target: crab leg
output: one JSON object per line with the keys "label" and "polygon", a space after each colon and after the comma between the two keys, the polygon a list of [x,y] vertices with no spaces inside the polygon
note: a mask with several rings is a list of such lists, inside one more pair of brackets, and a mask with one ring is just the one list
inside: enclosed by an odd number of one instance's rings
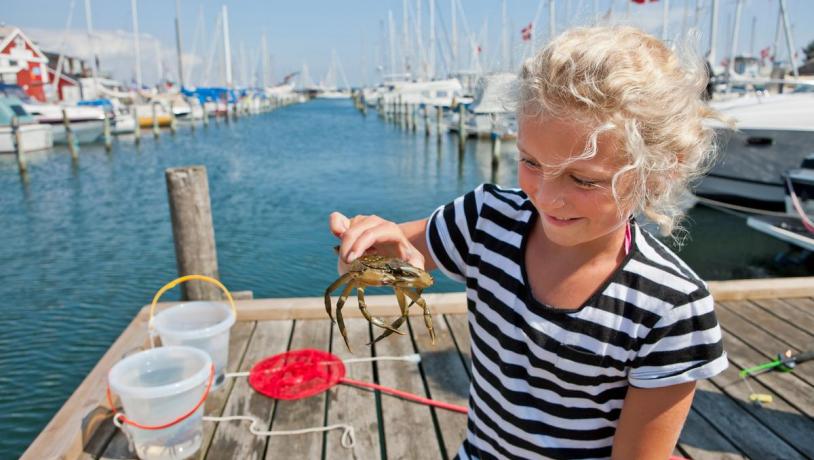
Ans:
{"label": "crab leg", "polygon": [[364,297],[364,287],[359,286],[361,287],[357,287],[357,293],[359,308],[362,314],[370,323],[380,327],[399,334],[404,336],[404,332],[398,330],[388,325],[380,319],[373,316],[368,312]]}
{"label": "crab leg", "polygon": [[347,282],[354,277],[353,273],[349,272],[340,277],[329,286],[326,290],[324,296],[324,300],[327,314],[328,314],[333,323],[334,319],[331,312],[332,306],[331,301],[330,294],[341,285]]}
{"label": "crab leg", "polygon": [[372,344],[390,335],[391,335],[393,328],[397,333],[404,334],[403,332],[397,330],[407,318],[408,313],[408,309],[404,292],[402,289],[394,286],[393,288],[401,310],[401,316],[395,320],[387,330],[369,343]]}
{"label": "crab leg", "polygon": [[421,298],[420,293],[415,290],[405,288],[404,291],[411,299],[421,307],[424,313],[423,315],[425,324],[429,332],[431,338],[432,344],[435,344],[435,340],[436,338],[433,326],[429,308],[423,298]]}
{"label": "crab leg", "polygon": [[348,351],[352,353],[349,343],[347,332],[343,319],[341,311],[346,301],[352,290],[356,284],[355,279],[354,281],[349,282],[342,292],[337,302],[336,311],[336,320],[338,324],[338,328],[341,334],[348,349]]}

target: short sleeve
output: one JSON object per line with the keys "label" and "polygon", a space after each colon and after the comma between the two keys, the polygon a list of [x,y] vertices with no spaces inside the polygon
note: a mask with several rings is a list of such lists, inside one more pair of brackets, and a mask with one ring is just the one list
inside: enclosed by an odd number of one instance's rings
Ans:
{"label": "short sleeve", "polygon": [[483,184],[475,189],[447,204],[436,209],[429,219],[426,232],[427,246],[434,261],[441,271],[456,281],[465,282],[467,261],[473,242],[472,235],[474,234],[481,207],[483,195]]}
{"label": "short sleeve", "polygon": [[723,349],[721,330],[714,312],[714,300],[704,288],[702,293],[691,296],[696,300],[673,307],[663,315],[645,338],[639,349],[628,376],[629,383],[634,387],[647,388],[654,388],[678,384],[696,380],[709,378],[723,371],[728,365],[727,356]]}

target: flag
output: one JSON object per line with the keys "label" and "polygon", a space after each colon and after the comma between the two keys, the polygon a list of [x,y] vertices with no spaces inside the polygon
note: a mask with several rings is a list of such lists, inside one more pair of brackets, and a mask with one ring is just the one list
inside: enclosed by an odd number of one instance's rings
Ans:
{"label": "flag", "polygon": [[482,51],[482,48],[479,44],[477,47],[477,52],[479,55]]}
{"label": "flag", "polygon": [[528,26],[525,27],[521,29],[521,35],[522,41],[530,41],[532,38],[532,34],[533,24],[529,22]]}
{"label": "flag", "polygon": [[761,60],[764,60],[768,58],[769,56],[770,51],[770,47],[767,47],[760,50],[760,56]]}
{"label": "flag", "polygon": [[644,4],[648,2],[656,2],[659,0],[630,0],[634,3],[639,4]]}

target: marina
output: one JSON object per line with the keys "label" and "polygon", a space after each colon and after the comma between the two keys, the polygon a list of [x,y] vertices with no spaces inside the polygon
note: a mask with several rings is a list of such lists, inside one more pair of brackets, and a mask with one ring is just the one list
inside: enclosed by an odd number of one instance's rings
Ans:
{"label": "marina", "polygon": [[[640,22],[670,44],[692,30],[709,28],[699,48],[708,48],[710,105],[734,123],[733,129],[714,122],[721,155],[681,202],[688,216],[676,238],[660,238],[711,286],[730,368],[700,384],[674,454],[676,459],[814,459],[813,363],[803,363],[790,372],[768,371],[745,379],[738,373],[789,353],[801,357],[814,343],[814,155],[810,147],[814,124],[814,43],[793,43],[801,28],[793,13],[809,9],[785,0],[770,5],[774,41],[758,59],[738,46],[745,0],[684,2],[578,2],[539,0],[520,15],[503,0],[487,7],[459,0],[392,0],[361,34],[361,51],[350,54],[345,38],[319,44],[321,63],[308,53],[287,57],[299,45],[274,29],[258,28],[243,8],[228,6],[181,5],[160,14],[175,21],[171,40],[156,31],[156,12],[135,0],[113,15],[109,5],[87,0],[60,6],[61,25],[48,33],[35,25],[0,23],[0,235],[0,292],[5,301],[0,340],[0,458],[83,459],[185,458],[191,445],[197,458],[453,458],[466,433],[466,415],[343,383],[301,400],[277,400],[258,393],[245,374],[266,357],[307,348],[327,351],[342,360],[417,355],[418,362],[378,361],[347,363],[346,376],[466,408],[472,365],[464,286],[441,274],[422,294],[431,308],[438,343],[432,344],[422,317],[413,315],[401,328],[408,333],[366,345],[381,332],[362,317],[353,293],[344,310],[352,354],[328,317],[322,295],[337,276],[336,239],[328,229],[329,213],[377,215],[398,223],[418,219],[483,183],[518,188],[516,92],[520,62],[559,32],[579,24]],[[213,392],[200,400],[206,417],[253,416],[261,421],[250,430],[248,420],[204,419],[203,437],[147,452],[115,424],[113,409],[123,410],[123,399],[106,397],[112,366],[151,347],[149,301],[162,285],[184,274],[204,274],[227,286],[237,300],[226,377],[212,371]],[[192,284],[168,291],[157,309],[163,313],[186,299],[220,299],[221,291]],[[399,307],[390,289],[374,287],[367,290],[369,311],[391,324]],[[287,436],[255,436],[251,431],[285,431],[343,426]],[[112,32],[111,18],[126,15],[128,32]],[[722,7],[728,11],[728,30],[717,30]],[[636,222],[656,235],[657,226],[639,215]],[[722,36],[731,49],[721,58]]]}
{"label": "marina", "polygon": [[[791,373],[764,373],[747,382],[738,376],[739,371],[775,357],[776,352],[805,350],[814,341],[814,278],[795,279],[717,282],[710,285],[724,331],[730,367],[722,374],[699,384],[691,411],[674,454],[700,460],[762,458],[806,459],[814,457],[814,445],[811,441],[814,410],[810,396],[814,388],[812,368],[802,366]],[[255,392],[244,377],[234,377],[207,398],[205,412],[211,416],[251,416],[260,419],[264,430],[281,431],[344,424],[354,427],[355,446],[343,447],[343,429],[286,436],[258,437],[250,432],[246,421],[205,422],[200,458],[408,458],[425,459],[452,458],[465,435],[466,416],[343,384],[303,400],[275,400]],[[371,347],[364,346],[376,332],[355,307],[347,309],[349,339],[357,353],[349,353],[332,323],[326,318],[322,298],[260,299],[237,301],[238,321],[231,334],[229,372],[248,372],[260,359],[289,350],[312,349],[328,350],[342,359],[420,354],[420,363],[385,362],[347,364],[349,377],[369,381],[449,403],[466,406],[471,365],[465,296],[458,294],[426,294],[426,300],[434,309],[438,340],[433,346],[419,318],[411,316],[408,337],[382,341]],[[111,423],[111,412],[103,404],[106,373],[118,357],[148,346],[146,333],[149,308],[142,309],[22,458],[26,459],[53,458],[136,459],[126,436]],[[392,296],[368,296],[370,312],[387,320],[394,308]],[[758,406],[749,397],[755,393],[769,395],[772,402]]]}

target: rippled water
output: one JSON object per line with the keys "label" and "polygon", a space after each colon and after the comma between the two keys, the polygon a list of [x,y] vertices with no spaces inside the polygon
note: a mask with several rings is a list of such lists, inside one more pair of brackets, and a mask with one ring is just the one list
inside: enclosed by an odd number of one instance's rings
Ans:
{"label": "rippled water", "polygon": [[[191,132],[183,125],[176,136],[163,135],[157,142],[146,135],[138,149],[129,139],[120,139],[108,155],[102,147],[84,146],[76,165],[64,149],[30,156],[28,180],[21,179],[12,156],[0,156],[0,296],[3,312],[0,323],[0,458],[14,458],[23,452],[139,310],[163,284],[177,276],[164,175],[165,168],[196,164],[207,165],[221,279],[232,290],[253,290],[256,297],[317,296],[336,277],[332,238],[327,229],[327,215],[334,209],[348,214],[375,213],[397,221],[425,217],[436,207],[488,180],[512,186],[516,169],[511,145],[503,145],[506,154],[495,174],[490,167],[490,144],[469,142],[464,156],[459,156],[454,138],[426,139],[422,133],[405,132],[371,114],[364,118],[346,101],[318,101]],[[742,220],[706,209],[694,209],[691,230],[692,240],[681,253],[702,276],[712,279],[770,276],[795,272],[773,263],[773,256],[787,246],[748,229]],[[458,290],[461,286],[442,278],[432,289],[436,292]]]}

